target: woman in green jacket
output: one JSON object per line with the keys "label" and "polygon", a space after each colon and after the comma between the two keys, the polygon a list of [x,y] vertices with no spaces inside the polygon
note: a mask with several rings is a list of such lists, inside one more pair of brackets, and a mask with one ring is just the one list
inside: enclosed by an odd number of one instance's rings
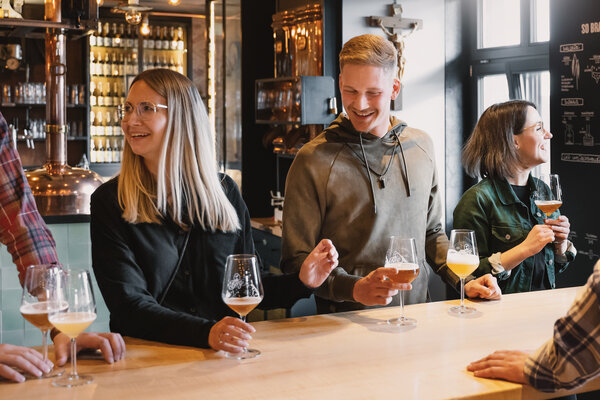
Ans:
{"label": "woman in green jacket", "polygon": [[564,271],[577,252],[571,242],[567,240],[570,225],[568,218],[557,211],[547,219],[536,206],[533,197],[539,180],[530,175],[534,167],[549,161],[549,140],[553,135],[546,129],[534,104],[526,101],[517,100],[493,105],[482,114],[463,151],[463,164],[469,176],[482,177],[481,181],[466,191],[454,211],[454,228],[475,230],[481,264],[473,275],[480,276],[491,272],[497,279],[503,293],[510,293],[555,288],[555,273]]}

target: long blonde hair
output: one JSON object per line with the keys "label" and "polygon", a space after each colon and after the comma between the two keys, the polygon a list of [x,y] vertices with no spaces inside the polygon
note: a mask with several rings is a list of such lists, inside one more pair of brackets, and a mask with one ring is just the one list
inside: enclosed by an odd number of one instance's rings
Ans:
{"label": "long blonde hair", "polygon": [[207,113],[197,89],[189,79],[181,74],[167,69],[154,69],[141,72],[132,83],[143,81],[153,90],[167,100],[168,122],[161,149],[156,179],[146,167],[142,157],[135,154],[125,140],[121,170],[118,181],[118,202],[123,211],[123,218],[130,223],[161,223],[167,215],[177,224],[185,229],[197,223],[205,230],[235,231],[240,228],[240,222],[235,209],[229,201],[219,180],[212,140],[213,136],[210,127]]}

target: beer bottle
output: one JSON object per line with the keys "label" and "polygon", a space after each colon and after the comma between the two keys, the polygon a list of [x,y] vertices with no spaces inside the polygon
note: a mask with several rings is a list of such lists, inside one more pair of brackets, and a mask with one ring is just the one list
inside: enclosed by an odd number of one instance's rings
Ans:
{"label": "beer bottle", "polygon": [[96,163],[97,161],[97,152],[94,139],[91,139],[90,142],[90,162],[92,163]]}
{"label": "beer bottle", "polygon": [[90,94],[91,92],[90,99],[90,106],[92,106],[92,107],[97,105],[97,98],[96,85],[94,81],[91,81],[90,84]]}
{"label": "beer bottle", "polygon": [[90,111],[90,135],[91,137],[96,136],[95,121],[95,113],[92,109],[92,111]]}
{"label": "beer bottle", "polygon": [[96,90],[96,94],[97,104],[99,107],[103,107],[105,104],[105,102],[103,90],[103,86],[102,81],[101,81],[97,83]]}
{"label": "beer bottle", "polygon": [[162,30],[160,26],[156,26],[155,29],[155,36],[154,34],[155,40],[155,49],[158,50],[162,50],[163,48],[163,43]]}
{"label": "beer bottle", "polygon": [[102,119],[103,119],[103,116],[101,111],[96,112],[95,124],[96,128],[95,129],[96,136],[104,136],[104,127]]}
{"label": "beer bottle", "polygon": [[112,136],[113,134],[113,125],[112,120],[111,113],[107,111],[106,114],[105,124],[104,129],[104,135],[108,136]]}
{"label": "beer bottle", "polygon": [[118,147],[118,142],[116,138],[113,142],[112,149],[112,161],[116,163],[119,163],[120,161],[120,150]]}
{"label": "beer bottle", "polygon": [[155,48],[155,41],[154,32],[154,28],[153,26],[149,26],[150,33],[149,33],[147,41],[147,45],[148,49],[152,49],[151,50]]}
{"label": "beer bottle", "polygon": [[105,149],[103,143],[103,141],[100,137],[98,140],[97,158],[96,162],[99,163],[104,163],[104,157]]}
{"label": "beer bottle", "polygon": [[185,48],[184,40],[183,35],[184,34],[183,29],[182,27],[178,27],[177,30],[177,50],[179,50],[183,51]]}
{"label": "beer bottle", "polygon": [[103,27],[103,46],[106,47],[111,47],[112,43],[112,39],[110,36],[110,26],[108,22],[106,22]]}
{"label": "beer bottle", "polygon": [[112,67],[109,58],[109,53],[107,52],[105,52],[103,67],[103,76],[111,76],[112,71]]}

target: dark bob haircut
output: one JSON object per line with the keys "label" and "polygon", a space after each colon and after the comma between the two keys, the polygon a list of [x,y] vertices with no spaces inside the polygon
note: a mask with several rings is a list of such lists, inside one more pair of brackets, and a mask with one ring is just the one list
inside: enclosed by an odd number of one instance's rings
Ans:
{"label": "dark bob haircut", "polygon": [[462,161],[468,175],[475,177],[488,177],[494,179],[506,179],[514,176],[520,164],[519,157],[515,147],[513,136],[521,134],[527,117],[527,107],[537,108],[532,102],[521,100],[513,100],[502,103],[495,104],[486,109],[479,119],[475,128],[463,149]]}

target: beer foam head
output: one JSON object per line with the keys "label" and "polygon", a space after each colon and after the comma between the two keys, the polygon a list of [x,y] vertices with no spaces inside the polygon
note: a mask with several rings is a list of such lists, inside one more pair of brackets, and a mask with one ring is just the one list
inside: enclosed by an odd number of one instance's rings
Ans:
{"label": "beer foam head", "polygon": [[458,264],[470,265],[474,265],[479,264],[479,259],[478,255],[468,254],[453,252],[449,252],[447,256],[447,263]]}
{"label": "beer foam head", "polygon": [[389,263],[384,266],[390,268],[394,268],[398,271],[403,270],[415,270],[419,268],[418,264],[414,263],[400,262],[397,262],[393,263]]}
{"label": "beer foam head", "polygon": [[59,311],[68,307],[68,302],[55,302],[43,301],[36,303],[31,303],[23,304],[20,308],[20,312],[24,314],[33,314]]}

